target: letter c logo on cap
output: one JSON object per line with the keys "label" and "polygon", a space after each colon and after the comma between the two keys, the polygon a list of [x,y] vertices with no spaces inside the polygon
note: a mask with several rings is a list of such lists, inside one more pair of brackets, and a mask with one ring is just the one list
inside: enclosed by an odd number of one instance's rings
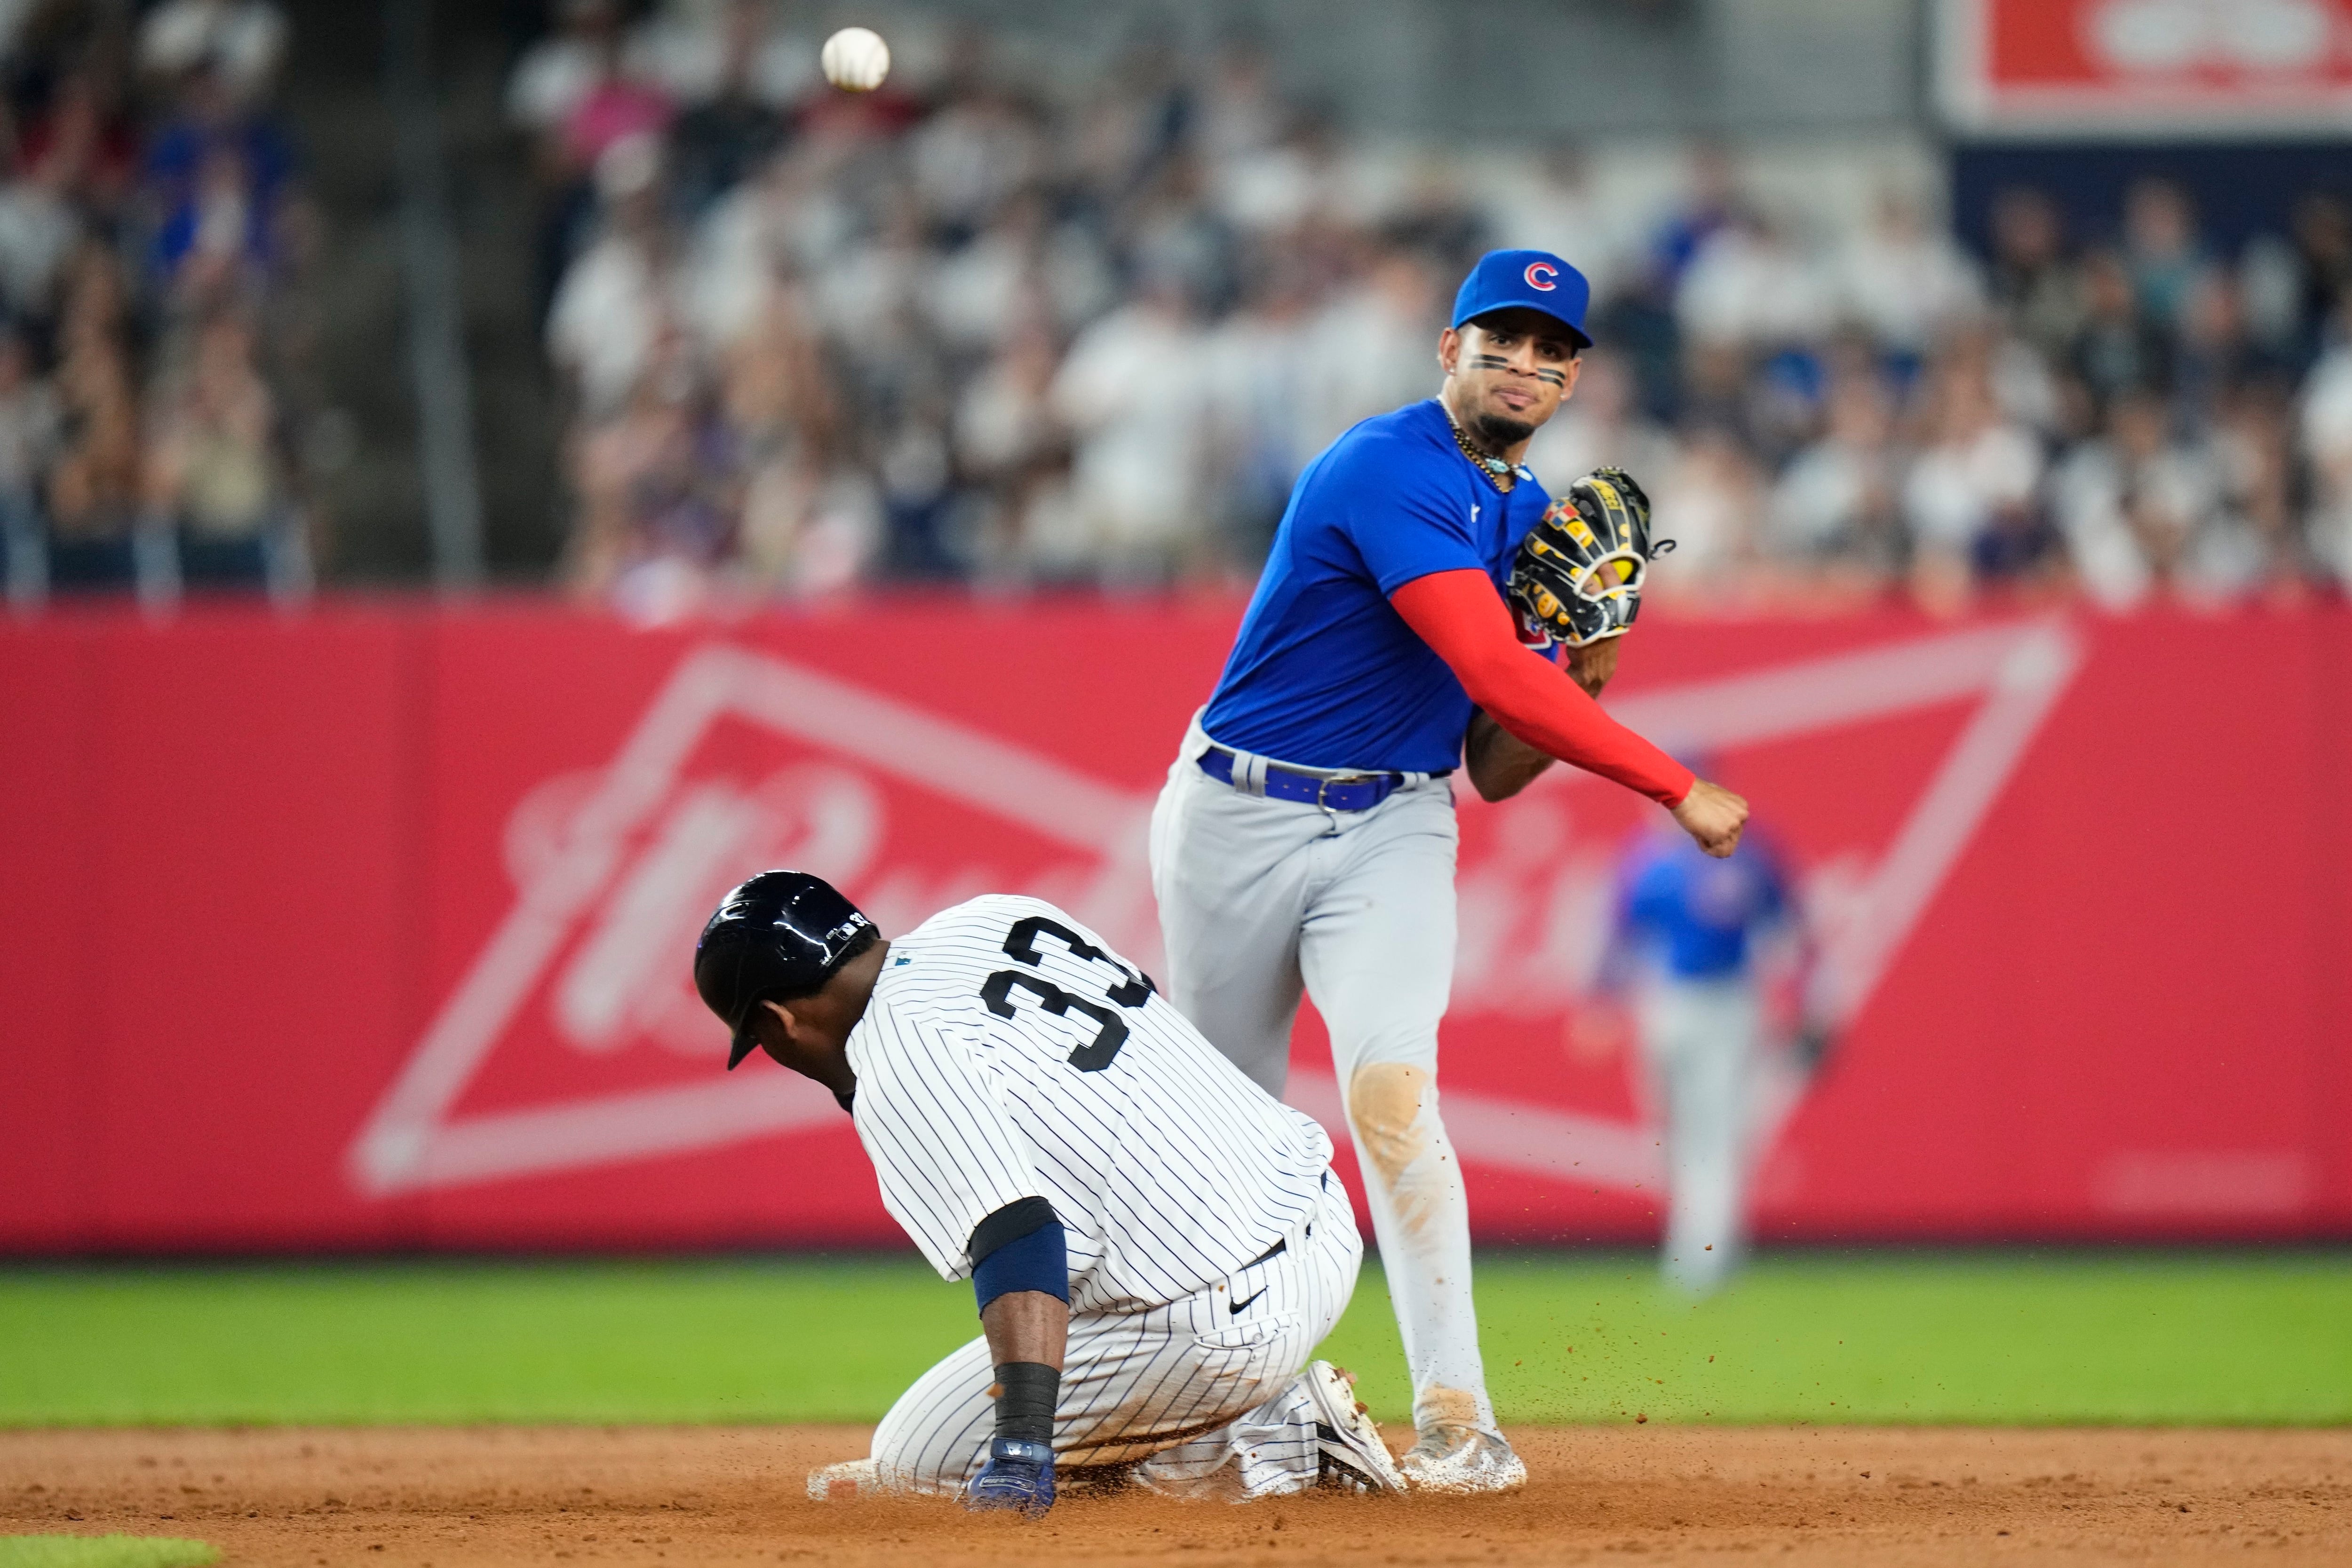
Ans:
{"label": "letter c logo on cap", "polygon": [[1557,287],[1556,279],[1559,269],[1548,263],[1538,262],[1528,265],[1524,272],[1525,280],[1529,287],[1539,291],[1553,291]]}

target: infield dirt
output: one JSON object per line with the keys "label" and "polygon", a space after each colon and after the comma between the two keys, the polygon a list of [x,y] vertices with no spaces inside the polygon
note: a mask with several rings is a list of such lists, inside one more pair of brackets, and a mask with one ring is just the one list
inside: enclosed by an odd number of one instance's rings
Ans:
{"label": "infield dirt", "polygon": [[1040,1524],[969,1517],[949,1503],[907,1500],[814,1504],[803,1492],[809,1468],[864,1451],[864,1427],[26,1430],[0,1433],[0,1533],[116,1531],[200,1537],[221,1548],[226,1564],[397,1564],[418,1568],[545,1563],[743,1564],[816,1562],[949,1567],[982,1563],[1389,1564],[1581,1562],[1634,1553],[1646,1562],[1721,1561],[1727,1552],[1791,1563],[1960,1564],[2128,1559],[2140,1563],[2352,1563],[2352,1431],[1712,1428],[1632,1426],[1516,1430],[1535,1479],[1520,1494],[1476,1500],[1308,1498],[1244,1507],[1170,1502],[1136,1494],[1067,1501]]}

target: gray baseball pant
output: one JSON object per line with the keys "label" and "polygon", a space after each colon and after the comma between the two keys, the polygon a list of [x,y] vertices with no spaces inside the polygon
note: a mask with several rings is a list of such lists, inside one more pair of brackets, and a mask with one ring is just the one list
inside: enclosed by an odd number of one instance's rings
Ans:
{"label": "gray baseball pant", "polygon": [[1167,955],[1167,995],[1214,1046],[1273,1094],[1286,1088],[1292,1027],[1302,995],[1311,996],[1326,1022],[1415,1391],[1415,1425],[1496,1427],[1479,1353],[1472,1291],[1465,1186],[1439,1114],[1435,1078],[1438,1027],[1448,1002],[1456,937],[1454,876],[1458,834],[1449,782],[1418,774],[1370,810],[1346,813],[1263,794],[1265,758],[1237,752],[1234,786],[1216,781],[1197,765],[1211,741],[1195,717],[1153,812],[1150,858]]}
{"label": "gray baseball pant", "polygon": [[1747,1188],[1752,1157],[1761,1013],[1756,988],[1749,977],[1740,975],[1707,979],[1659,978],[1643,989],[1637,1010],[1643,1053],[1665,1134],[1670,1208],[1660,1259],[1667,1281],[1700,1294],[1721,1285],[1743,1260],[1747,1244]]}

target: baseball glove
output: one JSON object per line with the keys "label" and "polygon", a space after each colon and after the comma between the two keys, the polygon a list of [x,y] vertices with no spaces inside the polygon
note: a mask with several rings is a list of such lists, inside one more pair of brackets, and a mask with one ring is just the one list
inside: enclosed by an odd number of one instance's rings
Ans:
{"label": "baseball glove", "polygon": [[1507,591],[1509,600],[1528,628],[1576,647],[1623,634],[1635,620],[1649,560],[1672,549],[1673,540],[1650,540],[1650,503],[1638,484],[1622,469],[1604,466],[1576,481],[1545,513],[1518,546]]}

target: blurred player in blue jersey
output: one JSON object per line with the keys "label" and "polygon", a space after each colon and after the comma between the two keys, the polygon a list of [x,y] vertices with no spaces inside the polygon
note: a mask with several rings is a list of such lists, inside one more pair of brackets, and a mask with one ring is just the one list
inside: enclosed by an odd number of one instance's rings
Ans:
{"label": "blurred player in blue jersey", "polygon": [[[1585,1035],[1622,1040],[1621,1003],[1629,998],[1654,1097],[1665,1130],[1670,1208],[1661,1261],[1667,1281],[1699,1294],[1718,1288],[1742,1261],[1747,1239],[1747,1189],[1765,1096],[1765,1047],[1775,1019],[1798,1012],[1794,998],[1809,967],[1796,902],[1772,848],[1751,830],[1729,858],[1709,858],[1681,834],[1648,833],[1633,847],[1621,869],[1610,947],[1601,970],[1599,1005]],[[1818,1057],[1820,1035],[1800,1030],[1800,1057]]]}

